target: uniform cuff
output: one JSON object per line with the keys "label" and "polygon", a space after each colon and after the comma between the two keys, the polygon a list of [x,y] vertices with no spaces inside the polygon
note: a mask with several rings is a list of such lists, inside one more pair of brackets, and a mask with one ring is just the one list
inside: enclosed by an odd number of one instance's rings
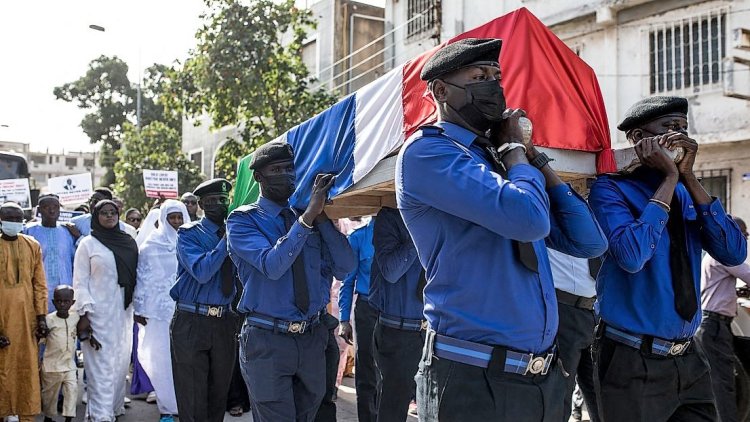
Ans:
{"label": "uniform cuff", "polygon": [[641,221],[650,225],[655,228],[658,233],[661,233],[666,226],[669,214],[660,206],[650,201],[646,206],[640,218]]}
{"label": "uniform cuff", "polygon": [[718,199],[714,197],[712,202],[706,205],[700,204],[694,204],[699,218],[705,221],[711,221],[718,224],[719,220],[726,217],[726,213]]}

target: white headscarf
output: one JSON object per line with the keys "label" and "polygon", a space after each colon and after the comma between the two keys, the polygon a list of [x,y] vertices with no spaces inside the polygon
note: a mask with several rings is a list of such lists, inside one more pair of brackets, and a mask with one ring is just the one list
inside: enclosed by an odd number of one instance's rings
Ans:
{"label": "white headscarf", "polygon": [[177,230],[172,227],[168,221],[168,216],[173,213],[181,213],[183,216],[183,224],[190,222],[190,217],[186,207],[182,202],[170,199],[164,202],[160,207],[159,222],[159,226],[147,237],[146,242],[152,242],[157,245],[167,247],[173,250],[176,246],[177,238]]}
{"label": "white headscarf", "polygon": [[154,209],[150,210],[146,217],[141,225],[136,238],[136,242],[139,248],[152,232],[156,230],[156,224],[159,220],[161,211],[158,207]]}
{"label": "white headscarf", "polygon": [[168,294],[176,279],[178,265],[176,252],[177,236],[177,230],[172,227],[166,219],[170,214],[178,212],[183,215],[183,221],[187,223],[190,219],[185,205],[179,201],[167,200],[162,205],[158,214],[159,222],[159,227],[151,231],[147,238],[140,246],[140,251],[137,274],[137,280],[134,297],[135,310],[138,315],[167,321],[173,316],[175,303]]}

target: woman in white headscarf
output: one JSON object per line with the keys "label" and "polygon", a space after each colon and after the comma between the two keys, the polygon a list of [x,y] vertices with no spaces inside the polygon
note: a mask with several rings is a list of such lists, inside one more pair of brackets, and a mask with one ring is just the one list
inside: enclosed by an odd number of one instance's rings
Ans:
{"label": "woman in white headscarf", "polygon": [[177,407],[173,382],[169,334],[170,324],[174,311],[175,303],[168,293],[176,280],[178,263],[176,254],[177,228],[191,219],[184,204],[174,200],[167,200],[160,207],[158,228],[152,231],[141,245],[137,270],[137,281],[134,297],[135,320],[140,324],[138,354],[140,362],[150,379],[155,391],[162,422],[173,420],[172,415],[177,414]]}

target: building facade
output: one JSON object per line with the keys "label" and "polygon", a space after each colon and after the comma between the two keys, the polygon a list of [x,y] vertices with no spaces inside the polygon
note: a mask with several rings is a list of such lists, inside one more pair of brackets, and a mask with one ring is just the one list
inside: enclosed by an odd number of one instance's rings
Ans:
{"label": "building facade", "polygon": [[750,88],[750,0],[716,1],[686,0],[570,0],[566,1],[522,0],[487,1],[483,0],[387,0],[385,8],[386,26],[385,66],[390,69],[446,40],[521,7],[526,7],[593,68],[598,77],[608,113],[613,148],[627,147],[625,136],[615,128],[628,108],[638,100],[653,95],[675,95],[687,97],[690,105],[689,132],[701,145],[695,168],[710,193],[720,198],[728,210],[744,218],[750,218]]}
{"label": "building facade", "polygon": [[32,189],[42,189],[47,186],[47,180],[54,177],[86,173],[91,173],[94,186],[98,186],[101,180],[107,172],[107,168],[98,165],[98,152],[72,152],[50,153],[49,150],[42,152],[32,151],[28,143],[0,141],[0,151],[9,151],[19,153],[25,156],[28,162],[30,177],[30,185]]}

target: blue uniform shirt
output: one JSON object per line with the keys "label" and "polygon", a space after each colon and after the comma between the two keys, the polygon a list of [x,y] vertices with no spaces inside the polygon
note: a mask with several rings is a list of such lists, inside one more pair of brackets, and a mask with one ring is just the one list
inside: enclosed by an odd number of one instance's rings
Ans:
{"label": "blue uniform shirt", "polygon": [[[443,122],[437,127],[427,127],[416,133],[399,153],[395,180],[398,206],[416,247],[428,281],[425,291],[424,314],[431,327],[439,333],[459,339],[512,348],[519,351],[541,353],[553,345],[558,325],[557,301],[544,242],[545,238],[551,247],[574,256],[593,257],[601,255],[606,249],[606,240],[584,200],[564,183],[545,192],[545,180],[540,171],[530,165],[520,164],[511,168],[506,179],[494,172],[473,132],[454,124]],[[515,255],[512,239],[532,243],[538,258],[538,273],[528,270]]]}
{"label": "blue uniform shirt", "polygon": [[394,317],[419,320],[424,318],[423,311],[422,292],[417,292],[419,278],[422,268],[418,258],[416,249],[398,210],[390,208],[382,208],[376,219],[373,236],[373,244],[375,248],[375,259],[372,267],[370,293],[369,301],[371,305],[386,315]]}
{"label": "blue uniform shirt", "polygon": [[177,251],[178,265],[177,281],[170,291],[170,295],[175,301],[188,304],[225,305],[230,305],[235,293],[225,297],[222,291],[222,283],[221,266],[228,255],[226,238],[218,237],[219,226],[205,217],[197,221],[185,224],[178,229]]}
{"label": "blue uniform shirt", "polygon": [[[231,213],[227,222],[228,240],[230,255],[238,270],[244,289],[239,305],[240,312],[253,312],[288,321],[309,320],[329,303],[332,277],[343,278],[354,268],[355,259],[346,237],[337,230],[329,220],[310,229],[305,228],[297,220],[287,232],[284,221],[280,213],[283,208],[267,198],[260,197],[257,203],[240,207]],[[300,252],[303,258],[310,300],[308,315],[303,315],[294,302],[292,265]]]}
{"label": "blue uniform shirt", "polygon": [[370,274],[374,256],[373,237],[374,218],[368,224],[353,231],[348,238],[349,242],[357,260],[357,265],[354,271],[353,271],[342,280],[339,297],[340,321],[349,321],[351,313],[353,296],[354,290],[359,295],[366,297],[370,295]]}
{"label": "blue uniform shirt", "polygon": [[48,309],[55,309],[52,302],[54,290],[58,285],[72,285],[73,271],[73,265],[76,249],[76,242],[69,230],[58,223],[55,227],[45,227],[40,222],[30,224],[24,229],[24,233],[35,238],[41,246],[48,293]]}
{"label": "blue uniform shirt", "polygon": [[[669,340],[684,339],[693,335],[701,322],[701,311],[697,312],[691,321],[684,321],[675,310],[669,255],[670,241],[667,226],[668,213],[658,205],[649,201],[664,177],[650,169],[643,168],[629,177],[601,176],[592,186],[589,201],[609,241],[609,248],[597,278],[597,313],[610,325],[633,333],[650,335]],[[746,242],[738,227],[725,213],[717,199],[707,206],[695,205],[685,187],[679,182],[675,192],[681,203],[685,219],[687,244],[696,293],[696,300],[700,300],[701,249],[705,249],[711,256],[724,265],[733,266],[741,264],[746,258]]]}

